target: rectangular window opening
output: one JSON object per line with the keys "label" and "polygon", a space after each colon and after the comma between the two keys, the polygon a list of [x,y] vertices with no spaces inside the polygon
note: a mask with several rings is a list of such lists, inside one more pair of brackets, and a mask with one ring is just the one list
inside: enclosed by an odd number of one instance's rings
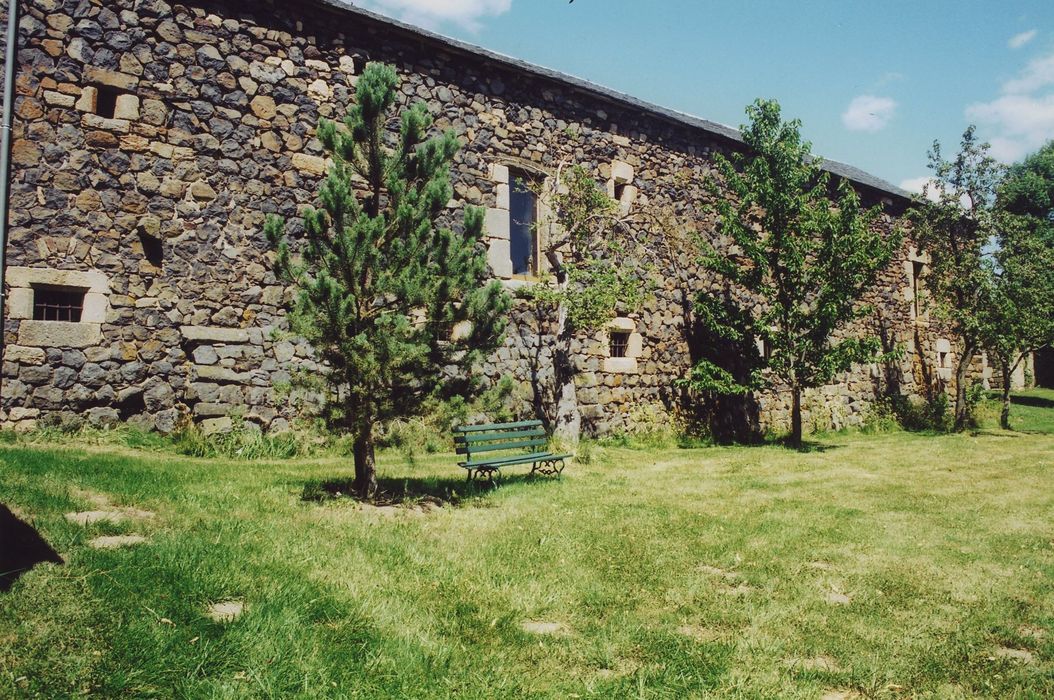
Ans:
{"label": "rectangular window opening", "polygon": [[625,331],[609,331],[610,352],[609,353],[611,358],[623,358],[627,356],[630,333]]}
{"label": "rectangular window opening", "polygon": [[64,287],[34,286],[33,303],[33,319],[40,321],[55,321],[80,322],[83,309],[86,291],[82,289]]}
{"label": "rectangular window opening", "polygon": [[95,114],[103,118],[110,119],[114,118],[116,110],[117,99],[123,93],[119,90],[111,86],[103,85],[98,85],[96,88]]}
{"label": "rectangular window opening", "polygon": [[620,183],[614,185],[614,199],[619,202],[622,202],[624,197],[627,185],[626,183]]}
{"label": "rectangular window opening", "polygon": [[537,248],[536,233],[537,211],[537,196],[532,187],[532,180],[526,173],[514,171],[510,174],[510,254],[512,265],[512,274],[516,276],[535,276],[537,272]]}

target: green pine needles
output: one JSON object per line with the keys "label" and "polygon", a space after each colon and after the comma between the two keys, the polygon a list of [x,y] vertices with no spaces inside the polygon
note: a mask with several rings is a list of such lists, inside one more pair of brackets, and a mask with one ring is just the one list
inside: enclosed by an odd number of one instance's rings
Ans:
{"label": "green pine needles", "polygon": [[854,364],[878,360],[881,346],[877,337],[839,337],[849,323],[873,313],[860,299],[888,264],[901,239],[899,233],[883,236],[876,225],[880,209],[862,210],[858,195],[845,180],[839,181],[832,201],[830,176],[810,154],[811,145],[800,138],[800,121],[783,122],[777,102],[760,100],[746,109],[752,124],[743,127],[743,137],[752,154],[730,160],[718,155],[715,162],[732,197],[717,193],[718,233],[732,240],[732,248],[707,246],[701,264],[725,282],[725,294],[700,293],[695,304],[698,321],[708,332],[733,344],[743,355],[754,355],[749,372],[736,374],[716,359],[701,359],[691,371],[686,383],[694,389],[721,394],[746,393],[764,388],[787,387],[792,394],[792,445],[802,444],[801,395],[804,388],[821,386]]}
{"label": "green pine needles", "polygon": [[319,191],[320,209],[308,209],[303,216],[303,234],[292,247],[282,219],[270,216],[264,230],[276,251],[275,270],[298,291],[290,312],[293,329],[309,341],[328,368],[327,420],[353,435],[357,494],[370,499],[376,490],[373,431],[380,421],[417,414],[428,397],[462,395],[475,391],[470,371],[501,339],[510,302],[499,282],[490,280],[483,235],[483,211],[466,207],[461,232],[436,225],[452,195],[448,169],[460,145],[451,131],[428,139],[432,118],[420,102],[402,112],[397,136],[384,128],[397,97],[398,78],[393,67],[369,63],[357,83],[355,104],[351,106],[342,126],[322,119],[316,134],[333,161]]}

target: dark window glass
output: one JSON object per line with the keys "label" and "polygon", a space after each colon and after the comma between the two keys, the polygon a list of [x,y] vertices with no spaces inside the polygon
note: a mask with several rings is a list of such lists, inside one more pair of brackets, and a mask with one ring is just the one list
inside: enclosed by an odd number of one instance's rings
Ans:
{"label": "dark window glass", "polygon": [[85,296],[85,291],[66,288],[39,287],[34,289],[34,307],[33,316],[34,320],[51,321],[63,321],[80,322]]}
{"label": "dark window glass", "polygon": [[109,86],[97,86],[97,90],[95,112],[98,116],[105,118],[113,118],[115,114],[117,99],[121,92]]}
{"label": "dark window glass", "polygon": [[512,264],[512,274],[517,275],[534,275],[536,271],[535,225],[537,214],[537,196],[529,187],[530,181],[523,173],[510,173],[510,252]]}
{"label": "dark window glass", "polygon": [[624,331],[613,331],[609,333],[610,341],[610,356],[614,358],[621,358],[626,357],[630,334]]}

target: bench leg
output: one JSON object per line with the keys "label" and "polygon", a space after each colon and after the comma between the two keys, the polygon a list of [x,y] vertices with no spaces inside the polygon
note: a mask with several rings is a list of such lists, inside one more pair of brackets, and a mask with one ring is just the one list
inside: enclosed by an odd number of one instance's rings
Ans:
{"label": "bench leg", "polygon": [[471,469],[467,469],[467,481],[470,482],[473,480],[474,476],[474,471]]}

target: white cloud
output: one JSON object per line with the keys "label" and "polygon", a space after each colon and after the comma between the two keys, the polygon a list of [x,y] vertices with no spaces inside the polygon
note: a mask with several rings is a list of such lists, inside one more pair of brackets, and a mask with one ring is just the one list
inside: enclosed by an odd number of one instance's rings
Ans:
{"label": "white cloud", "polygon": [[843,126],[852,131],[858,131],[877,132],[884,128],[893,117],[897,104],[893,99],[868,95],[862,95],[854,98],[842,116]]}
{"label": "white cloud", "polygon": [[925,176],[907,179],[902,181],[899,186],[904,190],[921,195],[925,193],[926,197],[932,201],[939,201],[940,190],[938,184],[931,177]]}
{"label": "white cloud", "polygon": [[985,133],[990,134],[991,154],[996,158],[1009,164],[1036,150],[1054,137],[1054,53],[1030,61],[1020,74],[1002,85],[1002,95],[988,102],[975,103],[968,106],[965,112],[967,119],[983,127]]}
{"label": "white cloud", "polygon": [[432,28],[447,22],[452,22],[473,31],[480,29],[482,18],[501,15],[511,8],[512,0],[363,0],[359,3],[370,9],[393,16],[408,22]]}
{"label": "white cloud", "polygon": [[1034,59],[1030,62],[1020,76],[1003,84],[1002,89],[1005,94],[1020,94],[1029,93],[1054,84],[1054,53],[1047,56]]}
{"label": "white cloud", "polygon": [[1038,33],[1036,29],[1032,29],[1015,35],[1008,42],[1008,47],[1015,50],[1023,47],[1034,39]]}

